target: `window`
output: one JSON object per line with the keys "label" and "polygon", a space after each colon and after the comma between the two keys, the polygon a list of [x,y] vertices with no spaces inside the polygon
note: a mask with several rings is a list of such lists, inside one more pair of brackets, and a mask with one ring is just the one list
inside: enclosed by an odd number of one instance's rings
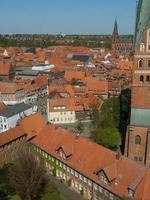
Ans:
{"label": "window", "polygon": [[60,161],[60,166],[62,169],[62,163]]}
{"label": "window", "polygon": [[79,173],[79,179],[82,180],[83,180],[82,177],[81,173],[80,175]]}
{"label": "window", "polygon": [[113,200],[114,199],[114,195],[110,193],[110,199]]}
{"label": "window", "polygon": [[146,76],[146,82],[150,82],[150,76],[148,76],[150,75]]}
{"label": "window", "polygon": [[145,47],[144,43],[141,43],[140,46],[140,51],[143,52],[145,51]]}
{"label": "window", "polygon": [[98,185],[96,184],[94,184],[94,189],[97,190],[98,190]]}
{"label": "window", "polygon": [[48,156],[46,152],[45,155],[46,159]]}
{"label": "window", "polygon": [[150,60],[148,60],[148,68],[150,68]]}
{"label": "window", "polygon": [[140,77],[140,82],[144,82],[144,76],[142,74]]}
{"label": "window", "polygon": [[141,138],[138,134],[135,138],[135,144],[141,144]]}
{"label": "window", "polygon": [[72,168],[71,170],[71,174],[74,174],[74,170]]}
{"label": "window", "polygon": [[141,156],[139,156],[139,161],[142,162],[143,161],[143,157]]}
{"label": "window", "polygon": [[142,162],[143,161],[143,157],[141,156],[135,156],[134,159],[136,162]]}
{"label": "window", "polygon": [[141,68],[143,67],[143,62],[144,61],[140,60],[138,62],[138,67]]}
{"label": "window", "polygon": [[87,179],[88,178],[84,177],[84,182],[87,183]]}
{"label": "window", "polygon": [[68,166],[67,168],[67,172],[70,172],[70,168]]}
{"label": "window", "polygon": [[136,156],[135,155],[134,159],[137,163],[138,160],[138,157]]}
{"label": "window", "polygon": [[129,197],[134,197],[134,191],[130,189],[129,188],[128,193]]}
{"label": "window", "polygon": [[59,153],[61,158],[66,159],[66,156],[65,155],[61,150],[60,153]]}
{"label": "window", "polygon": [[57,159],[56,161],[56,165],[59,165],[59,163]]}
{"label": "window", "polygon": [[65,171],[66,169],[66,165],[64,163],[63,168]]}
{"label": "window", "polygon": [[101,181],[102,181],[106,184],[108,184],[108,181],[106,177],[102,175],[100,177]]}
{"label": "window", "polygon": [[78,173],[76,172],[75,171],[75,176],[78,177]]}
{"label": "window", "polygon": [[91,186],[92,186],[92,183],[89,179],[88,181],[88,185]]}
{"label": "window", "polygon": [[99,186],[99,192],[102,193],[103,193],[103,188]]}

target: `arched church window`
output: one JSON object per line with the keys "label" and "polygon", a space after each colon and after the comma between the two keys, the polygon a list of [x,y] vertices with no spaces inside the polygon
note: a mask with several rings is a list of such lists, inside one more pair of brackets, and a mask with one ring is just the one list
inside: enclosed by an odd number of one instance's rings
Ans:
{"label": "arched church window", "polygon": [[145,46],[144,43],[141,43],[140,46],[140,52],[143,52],[143,54],[145,50]]}
{"label": "arched church window", "polygon": [[139,60],[138,65],[139,68],[142,68],[143,66],[143,61],[141,60]]}
{"label": "arched church window", "polygon": [[142,74],[140,77],[140,82],[144,82],[144,76]]}
{"label": "arched church window", "polygon": [[150,75],[146,76],[146,82],[150,82],[150,76],[148,76]]}
{"label": "arched church window", "polygon": [[141,144],[141,138],[138,134],[135,138],[135,144]]}

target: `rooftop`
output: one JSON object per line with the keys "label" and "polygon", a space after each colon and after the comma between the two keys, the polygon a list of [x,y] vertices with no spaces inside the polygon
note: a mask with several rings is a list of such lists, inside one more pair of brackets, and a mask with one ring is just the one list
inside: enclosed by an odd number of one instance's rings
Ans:
{"label": "rooftop", "polygon": [[[143,191],[140,190],[141,184],[146,184],[142,182],[146,172],[146,167],[137,163],[121,155],[119,159],[116,156],[116,152],[112,151],[97,144],[86,138],[80,137],[77,138],[75,134],[72,133],[67,130],[61,128],[50,124],[43,129],[38,135],[37,137],[32,140],[32,143],[37,146],[44,151],[57,158],[60,159],[69,166],[100,185],[115,194],[119,196],[128,196],[128,188],[133,188],[134,184],[135,195],[143,195]],[[105,184],[101,181],[97,175],[97,172],[103,170],[111,184]],[[62,148],[65,154],[70,156],[65,160],[60,157],[58,151],[56,151],[60,148]],[[147,195],[149,190],[146,189]],[[143,200],[149,200],[147,198]]]}
{"label": "rooftop", "polygon": [[24,103],[19,103],[21,104],[11,105],[13,106],[8,106],[2,110],[0,110],[0,116],[2,116],[8,118],[12,116],[22,112],[28,109],[32,108],[33,107],[29,105]]}

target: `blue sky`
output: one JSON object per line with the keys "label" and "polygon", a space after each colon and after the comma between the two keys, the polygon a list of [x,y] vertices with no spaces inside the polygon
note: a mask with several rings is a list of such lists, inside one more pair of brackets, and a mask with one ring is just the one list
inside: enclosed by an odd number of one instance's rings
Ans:
{"label": "blue sky", "polygon": [[132,33],[134,32],[135,14],[136,0],[0,0],[0,33],[60,33],[60,32],[68,34],[108,34],[112,33],[113,25],[116,16],[118,20],[119,31],[121,34]]}

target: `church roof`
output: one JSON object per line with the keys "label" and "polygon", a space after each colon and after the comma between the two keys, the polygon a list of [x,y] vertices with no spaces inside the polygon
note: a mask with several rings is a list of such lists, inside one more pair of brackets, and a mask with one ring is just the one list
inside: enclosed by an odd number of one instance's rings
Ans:
{"label": "church roof", "polygon": [[135,38],[135,46],[138,46],[142,38],[145,31],[148,27],[149,25],[150,27],[150,1],[148,0],[139,0],[137,5],[136,20]]}

